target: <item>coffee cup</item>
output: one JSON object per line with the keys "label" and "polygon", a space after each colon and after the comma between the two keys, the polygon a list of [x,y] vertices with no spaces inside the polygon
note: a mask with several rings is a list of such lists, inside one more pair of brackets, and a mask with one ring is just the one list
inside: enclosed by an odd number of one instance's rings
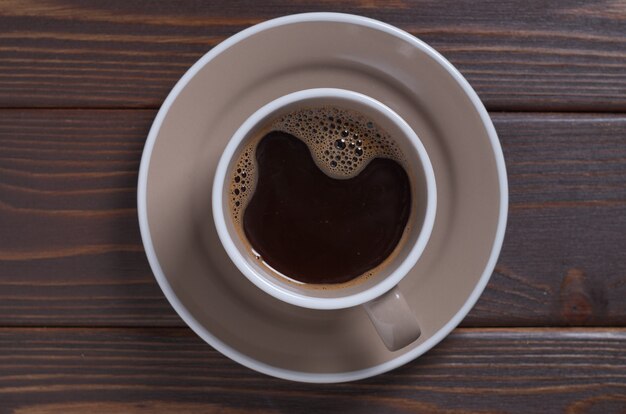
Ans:
{"label": "coffee cup", "polygon": [[[238,129],[229,141],[220,158],[213,183],[212,198],[213,215],[218,236],[229,257],[243,275],[261,290],[279,300],[293,305],[322,311],[360,306],[364,308],[383,342],[389,350],[395,351],[411,344],[420,336],[419,315],[415,315],[398,287],[400,282],[417,263],[428,242],[434,224],[437,198],[434,172],[427,153],[418,137],[405,120],[383,103],[357,92],[332,88],[317,88],[290,93],[266,104],[251,115]],[[402,158],[402,165],[407,174],[411,197],[410,212],[406,227],[392,254],[365,276],[357,278],[349,283],[327,284],[295,283],[290,274],[283,274],[266,263],[250,246],[233,212],[232,172],[243,150],[249,147],[249,143],[267,130],[274,120],[307,108],[333,108],[360,114],[389,135]]]}

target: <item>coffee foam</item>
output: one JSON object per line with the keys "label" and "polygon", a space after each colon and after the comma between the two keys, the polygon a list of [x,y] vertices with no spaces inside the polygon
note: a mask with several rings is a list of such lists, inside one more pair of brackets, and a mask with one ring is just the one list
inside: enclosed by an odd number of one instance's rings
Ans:
{"label": "coffee foam", "polygon": [[257,170],[255,152],[258,142],[270,131],[281,131],[291,134],[306,144],[316,165],[328,176],[338,179],[347,179],[357,176],[374,158],[389,158],[398,162],[406,168],[405,158],[395,142],[384,130],[358,112],[334,107],[316,107],[300,109],[278,118],[269,124],[267,128],[263,128],[263,132],[252,138],[241,151],[232,171],[230,183],[230,205],[233,220],[240,225],[246,206],[254,192]]}

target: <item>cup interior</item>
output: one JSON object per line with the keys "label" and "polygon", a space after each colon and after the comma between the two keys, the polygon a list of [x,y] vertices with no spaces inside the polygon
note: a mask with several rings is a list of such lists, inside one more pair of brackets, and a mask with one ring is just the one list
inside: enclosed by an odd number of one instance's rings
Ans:
{"label": "cup interior", "polygon": [[[247,119],[232,137],[220,159],[214,180],[213,195],[214,218],[219,237],[232,261],[247,278],[264,291],[281,300],[295,305],[317,309],[336,309],[354,306],[364,303],[386,292],[398,283],[416,263],[426,244],[433,227],[436,203],[436,194],[433,170],[425,150],[417,135],[401,117],[380,102],[359,93],[339,89],[321,88],[292,93],[277,99],[262,107]],[[251,139],[267,131],[267,126],[274,120],[295,110],[327,106],[355,111],[370,119],[392,137],[405,158],[405,169],[410,178],[412,197],[412,207],[405,234],[392,254],[370,277],[360,278],[357,283],[347,283],[336,285],[314,285],[294,283],[276,273],[257,259],[235,226],[230,207],[230,192],[229,177],[241,152]]]}

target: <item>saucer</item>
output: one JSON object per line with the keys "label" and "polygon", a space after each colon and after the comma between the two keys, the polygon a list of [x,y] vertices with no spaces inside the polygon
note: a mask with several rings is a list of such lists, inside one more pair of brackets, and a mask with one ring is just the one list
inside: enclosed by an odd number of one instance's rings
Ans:
{"label": "saucer", "polygon": [[[504,235],[508,201],[506,174],[501,148],[493,125],[479,98],[459,72],[432,48],[405,32],[381,22],[357,16],[332,13],[307,13],[275,19],[253,26],[222,42],[193,65],[174,87],[156,117],[143,151],[138,184],[138,213],[143,242],[153,272],[166,297],[185,322],[210,345],[228,357],[248,367],[275,377],[308,382],[342,382],[370,377],[401,366],[429,350],[458,325],[480,296],[495,266]],[[361,307],[338,310],[312,310],[286,304],[261,291],[239,272],[220,244],[211,213],[211,188],[217,162],[230,137],[254,111],[276,98],[302,89],[332,87],[361,92],[387,105],[408,122],[420,138],[430,156],[437,182],[438,205],[432,236],[420,260],[399,286],[419,320],[423,335],[411,345],[395,352],[388,351]]]}

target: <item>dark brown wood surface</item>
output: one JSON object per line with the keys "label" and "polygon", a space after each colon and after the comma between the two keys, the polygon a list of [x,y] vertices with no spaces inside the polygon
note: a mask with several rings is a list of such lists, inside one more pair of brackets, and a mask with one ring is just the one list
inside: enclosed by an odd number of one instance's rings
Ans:
{"label": "dark brown wood surface", "polygon": [[[313,413],[317,412],[376,413],[496,413],[507,412],[626,413],[626,1],[415,1],[391,0],[226,2],[119,0],[105,2],[69,0],[39,1],[0,0],[0,413]],[[463,72],[490,110],[505,153],[510,189],[509,223],[500,260],[485,292],[459,329],[429,353],[393,372],[352,384],[312,385],[292,383],[260,375],[225,358],[198,339],[175,314],[154,281],[141,244],[136,215],[137,170],[146,135],[157,109],[173,84],[195,60],[226,37],[265,19],[304,11],[341,11],[374,17],[408,30],[437,48]]]}
{"label": "dark brown wood surface", "polygon": [[0,107],[158,107],[174,83],[195,60],[223,39],[253,24],[271,18],[300,12],[331,11],[354,13],[382,20],[408,31],[429,43],[451,60],[471,82],[490,110],[626,110],[626,3],[622,0],[606,0],[597,2],[532,0],[528,1],[406,1],[351,0],[347,1],[311,0],[254,2],[250,0],[227,2],[125,0],[99,1],[72,0],[23,2],[19,0],[2,0],[0,7]]}
{"label": "dark brown wood surface", "polygon": [[626,405],[626,355],[623,347],[626,336],[625,329],[460,329],[423,357],[391,373],[353,383],[324,385],[291,383],[252,372],[221,356],[188,331],[180,328],[158,329],[133,328],[119,329],[14,329],[0,329],[0,357],[3,375],[0,379],[0,410],[17,414],[82,413],[244,413],[384,413],[566,413],[571,414],[620,412]]}
{"label": "dark brown wood surface", "polygon": [[[0,231],[11,236],[0,239],[0,298],[0,326],[66,325],[77,326],[182,325],[155,283],[141,245],[136,215],[136,181],[141,150],[155,111],[145,110],[0,110]],[[626,127],[626,115],[534,114],[497,113],[492,115],[506,156],[510,188],[510,215],[504,246],[496,271],[479,303],[463,323],[468,326],[626,325]]]}

